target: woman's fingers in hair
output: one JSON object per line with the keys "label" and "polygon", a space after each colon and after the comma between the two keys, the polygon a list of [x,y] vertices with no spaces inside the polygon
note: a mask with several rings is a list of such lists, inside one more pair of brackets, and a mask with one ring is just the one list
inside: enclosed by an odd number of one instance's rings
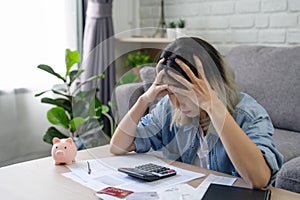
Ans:
{"label": "woman's fingers in hair", "polygon": [[165,76],[165,74],[164,70],[160,70],[162,71],[159,71],[154,82],[156,84],[162,84],[163,80],[162,81],[164,74]]}
{"label": "woman's fingers in hair", "polygon": [[198,75],[200,79],[201,78],[207,82],[207,81],[204,71],[202,63],[198,56],[197,57],[194,53],[193,56],[195,62],[196,66],[196,67],[198,71]]}
{"label": "woman's fingers in hair", "polygon": [[[181,84],[181,85],[185,87],[182,87],[186,89],[192,87],[192,84],[183,77],[182,76],[177,74],[170,70],[167,71],[169,72],[167,72],[169,76],[170,76],[174,79],[175,79],[177,83]],[[173,85],[174,85],[174,82],[175,81],[170,80],[170,85]],[[178,84],[175,84],[175,86],[176,85]],[[173,81],[173,84],[172,83]]]}
{"label": "woman's fingers in hair", "polygon": [[160,65],[164,62],[165,58],[161,58],[163,59],[160,59],[156,66],[156,73],[158,74],[160,70]]}
{"label": "woman's fingers in hair", "polygon": [[184,62],[177,58],[176,57],[175,61],[184,71],[188,76],[191,80],[192,84],[193,83],[195,82],[197,78],[191,70]]}

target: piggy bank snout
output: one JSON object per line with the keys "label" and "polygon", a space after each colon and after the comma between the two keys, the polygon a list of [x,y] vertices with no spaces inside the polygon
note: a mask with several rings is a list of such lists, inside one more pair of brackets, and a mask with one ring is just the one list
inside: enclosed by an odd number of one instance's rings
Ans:
{"label": "piggy bank snout", "polygon": [[61,157],[65,155],[65,152],[62,150],[57,150],[55,153],[56,155]]}

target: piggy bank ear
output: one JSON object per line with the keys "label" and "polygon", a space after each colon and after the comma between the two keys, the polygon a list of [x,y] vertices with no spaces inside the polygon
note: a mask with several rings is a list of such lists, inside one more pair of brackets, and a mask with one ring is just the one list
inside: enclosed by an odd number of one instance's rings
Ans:
{"label": "piggy bank ear", "polygon": [[52,140],[52,143],[55,144],[61,141],[60,140],[60,139],[56,137],[55,136]]}
{"label": "piggy bank ear", "polygon": [[72,138],[67,138],[66,141],[67,142],[71,144],[73,143],[73,142]]}

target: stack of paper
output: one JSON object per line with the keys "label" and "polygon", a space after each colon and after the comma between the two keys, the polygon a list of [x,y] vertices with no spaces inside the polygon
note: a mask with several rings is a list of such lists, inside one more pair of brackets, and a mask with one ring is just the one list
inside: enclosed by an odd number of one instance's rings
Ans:
{"label": "stack of paper", "polygon": [[[211,175],[201,184],[196,189],[184,183],[205,176],[204,174],[194,172],[171,166],[167,163],[151,155],[145,154],[128,154],[130,155],[117,156],[105,158],[81,161],[78,161],[67,167],[71,170],[71,172],[65,173],[63,175],[97,192],[105,188],[110,187],[121,188],[121,189],[133,191],[136,195],[154,192],[158,195],[159,199],[166,199],[182,200],[187,199],[191,200],[196,199],[200,199],[199,197],[204,194],[210,183],[228,184],[229,185],[233,183],[236,179],[233,179]],[[138,165],[146,164],[146,162],[169,167],[177,171],[177,175],[151,182],[146,182],[129,176],[123,173],[117,171],[117,168],[122,167],[134,167]],[[109,195],[97,193],[97,196],[103,199],[111,200],[116,199],[121,199]],[[150,195],[148,199],[158,199],[156,195]],[[133,199],[134,195],[129,195],[127,199]]]}

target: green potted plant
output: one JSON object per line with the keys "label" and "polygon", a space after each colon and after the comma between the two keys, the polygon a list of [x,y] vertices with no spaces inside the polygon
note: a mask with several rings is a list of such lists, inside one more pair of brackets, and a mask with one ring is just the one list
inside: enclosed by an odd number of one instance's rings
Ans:
{"label": "green potted plant", "polygon": [[[80,62],[80,56],[78,51],[72,51],[66,48],[65,55],[65,59],[66,71],[64,75],[61,75],[55,72],[50,66],[43,64],[38,65],[38,68],[58,78],[63,83],[58,86],[34,95],[38,97],[50,91],[53,94],[54,98],[46,97],[41,98],[42,103],[53,105],[53,107],[47,111],[47,119],[53,126],[49,127],[43,137],[44,142],[51,144],[54,137],[62,138],[71,137],[75,142],[78,149],[82,149],[86,146],[97,146],[97,141],[93,140],[89,140],[90,144],[86,145],[80,138],[89,135],[89,134],[102,133],[103,121],[103,115],[109,119],[112,132],[110,134],[112,135],[114,127],[113,119],[108,113],[110,108],[106,105],[102,104],[96,95],[99,89],[95,88],[88,91],[80,91],[81,86],[87,83],[104,78],[103,74],[98,75],[90,78],[84,82],[79,83],[78,79],[85,70],[79,69],[71,69],[74,65]],[[104,136],[109,140],[110,135],[104,132]]]}
{"label": "green potted plant", "polygon": [[166,32],[167,30],[167,37],[170,39],[175,39],[176,37],[176,23],[173,21],[169,22],[168,24]]}
{"label": "green potted plant", "polygon": [[177,24],[178,26],[176,27],[181,28],[185,28],[185,20],[183,19],[179,19],[178,23]]}
{"label": "green potted plant", "polygon": [[186,28],[186,23],[184,19],[179,19],[177,23],[176,33],[176,37],[179,38],[179,37],[183,37],[185,36]]}
{"label": "green potted plant", "polygon": [[171,21],[170,23],[169,21],[168,28],[172,29],[176,28],[176,23],[173,21]]}
{"label": "green potted plant", "polygon": [[117,85],[119,85],[129,83],[141,82],[141,79],[139,71],[145,64],[149,64],[154,62],[149,55],[145,52],[137,51],[138,52],[129,53],[127,56],[127,60],[122,64],[126,67],[131,67],[131,69],[123,75],[117,83]]}

